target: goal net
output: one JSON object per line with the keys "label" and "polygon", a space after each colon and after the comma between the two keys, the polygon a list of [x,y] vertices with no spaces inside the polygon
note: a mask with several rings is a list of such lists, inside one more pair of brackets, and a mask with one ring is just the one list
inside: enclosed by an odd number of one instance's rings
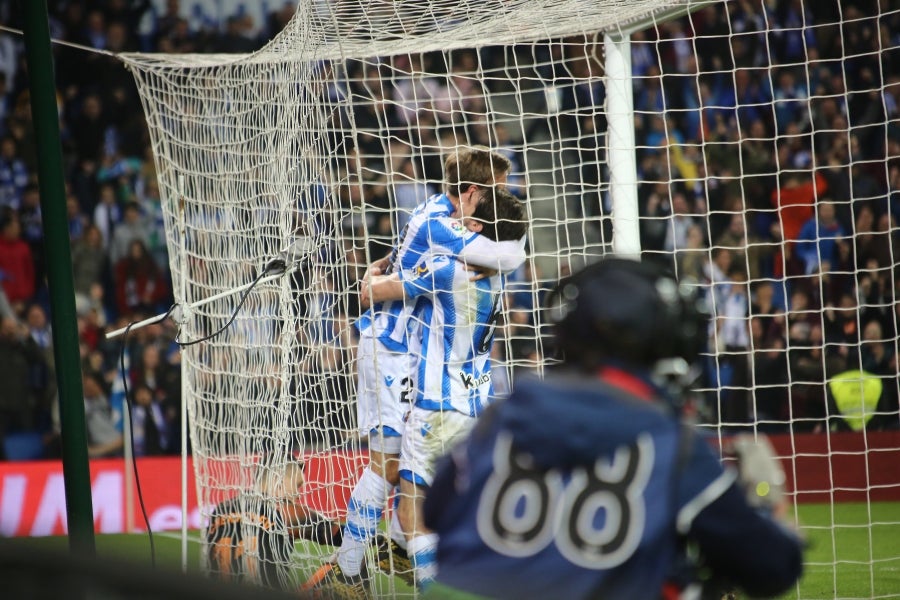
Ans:
{"label": "goal net", "polygon": [[[204,340],[183,350],[184,389],[198,495],[206,518],[216,503],[241,493],[249,513],[266,501],[257,484],[259,469],[279,469],[299,449],[306,459],[305,501],[328,518],[343,519],[347,498],[366,458],[355,425],[355,320],[360,312],[357,284],[368,264],[388,253],[415,205],[442,188],[442,158],[459,146],[484,144],[511,159],[510,188],[528,202],[530,259],[508,282],[505,309],[494,347],[494,386],[508,390],[520,370],[543,369],[541,298],[560,276],[618,248],[638,248],[645,259],[659,260],[704,288],[716,316],[699,383],[686,409],[713,438],[742,430],[771,433],[788,472],[793,500],[825,507],[804,524],[820,543],[808,558],[811,573],[832,573],[827,597],[888,595],[880,576],[900,566],[900,553],[885,538],[899,524],[884,502],[900,500],[900,478],[890,464],[900,453],[897,370],[897,276],[900,157],[900,8],[893,2],[556,0],[302,0],[287,28],[260,51],[249,55],[121,55],[135,75],[150,129],[164,211],[175,297],[185,308],[180,341]],[[295,551],[295,578],[302,580],[334,551],[331,547],[302,542]],[[414,594],[397,579],[375,579],[381,595]],[[859,551],[844,555],[844,546],[864,538]],[[249,520],[241,525],[248,538],[256,525]]]}

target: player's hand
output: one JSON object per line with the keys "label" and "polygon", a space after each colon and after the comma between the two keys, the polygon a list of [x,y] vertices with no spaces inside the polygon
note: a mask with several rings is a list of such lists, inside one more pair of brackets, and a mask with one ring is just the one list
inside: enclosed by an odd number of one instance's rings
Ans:
{"label": "player's hand", "polygon": [[389,257],[385,257],[372,263],[367,269],[363,276],[361,281],[365,282],[369,281],[373,277],[383,275],[389,264]]}
{"label": "player's hand", "polygon": [[361,282],[368,282],[372,278],[383,274],[381,268],[373,264],[366,270],[362,277]]}
{"label": "player's hand", "polygon": [[360,304],[362,308],[369,308],[371,304],[371,281],[369,278],[365,278],[359,282],[360,286]]}
{"label": "player's hand", "polygon": [[489,278],[499,273],[499,271],[482,267],[467,265],[466,269],[472,273],[471,281],[477,281],[482,279]]}

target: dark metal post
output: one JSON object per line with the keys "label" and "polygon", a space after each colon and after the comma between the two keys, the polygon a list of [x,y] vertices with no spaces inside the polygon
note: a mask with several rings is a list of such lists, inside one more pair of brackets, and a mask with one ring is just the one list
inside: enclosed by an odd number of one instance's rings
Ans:
{"label": "dark metal post", "polygon": [[95,553],[93,515],[84,407],[71,258],[66,210],[63,168],[47,8],[45,0],[22,0],[25,48],[38,157],[38,175],[50,296],[54,352],[59,392],[63,450],[63,464],[70,550],[82,555]]}

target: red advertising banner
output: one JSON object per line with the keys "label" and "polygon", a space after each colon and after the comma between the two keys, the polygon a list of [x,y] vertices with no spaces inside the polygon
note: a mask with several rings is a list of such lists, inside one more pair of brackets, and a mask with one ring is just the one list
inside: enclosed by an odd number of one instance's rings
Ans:
{"label": "red advertising banner", "polygon": [[[888,432],[844,433],[769,436],[788,475],[788,488],[796,493],[795,502],[804,502],[900,500],[900,431]],[[0,536],[34,536],[61,535],[67,532],[63,473],[61,461],[0,462]],[[343,517],[351,489],[365,464],[366,455],[351,451],[308,456],[304,471],[307,481],[303,500],[308,506],[335,518]],[[181,457],[138,458],[138,472],[151,528],[156,531],[181,529]],[[90,467],[95,530],[99,533],[123,533],[126,527],[124,460],[120,459],[92,460]],[[196,529],[204,526],[197,501],[193,466],[189,459],[188,528]],[[236,466],[224,458],[220,463],[207,463],[207,470],[216,472],[218,478]],[[142,530],[144,525],[135,493],[133,524]],[[235,493],[235,487],[227,485],[229,494]]]}
{"label": "red advertising banner", "polygon": [[[61,535],[67,533],[67,524],[62,461],[41,461],[37,462],[0,462],[0,536],[34,536]],[[155,531],[177,529],[181,528],[181,462],[179,457],[159,457],[138,459],[139,477],[151,528]],[[126,521],[124,461],[120,459],[92,460],[90,466],[93,510],[95,529],[98,533],[121,533],[125,531]],[[202,526],[194,486],[188,486],[188,526],[194,529]],[[140,510],[135,499],[135,524],[143,528]]]}
{"label": "red advertising banner", "polygon": [[[34,462],[0,462],[0,536],[42,536],[67,534],[67,524],[62,461],[38,461]],[[153,531],[176,530],[181,529],[181,457],[145,457],[137,460],[138,475],[150,525]],[[343,515],[352,486],[365,464],[365,455],[352,453],[335,453],[325,456],[312,456],[306,461],[307,492],[304,499],[311,507],[331,515]],[[124,533],[127,525],[124,463],[122,459],[91,460],[90,468],[94,523],[96,533]],[[189,458],[188,465],[188,528],[195,529],[205,526],[198,506],[193,466]],[[145,529],[135,490],[133,522],[138,529]],[[337,481],[343,482],[339,487],[328,484]]]}

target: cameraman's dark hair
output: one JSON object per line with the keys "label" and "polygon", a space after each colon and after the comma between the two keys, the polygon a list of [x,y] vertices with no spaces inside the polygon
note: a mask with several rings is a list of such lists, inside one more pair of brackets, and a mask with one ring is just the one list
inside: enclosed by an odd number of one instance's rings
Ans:
{"label": "cameraman's dark hair", "polygon": [[561,280],[548,296],[545,305],[553,331],[553,343],[563,362],[591,371],[606,360],[616,360],[636,366],[650,368],[661,359],[682,358],[689,363],[695,361],[704,345],[709,319],[707,307],[696,286],[677,282],[672,274],[656,264],[622,258],[610,257],[601,260]]}

